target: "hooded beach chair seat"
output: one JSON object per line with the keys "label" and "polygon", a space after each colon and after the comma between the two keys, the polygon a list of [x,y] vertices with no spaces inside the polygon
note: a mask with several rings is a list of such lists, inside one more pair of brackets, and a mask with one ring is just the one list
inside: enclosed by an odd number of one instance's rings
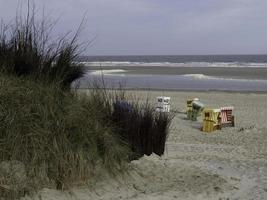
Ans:
{"label": "hooded beach chair seat", "polygon": [[187,115],[187,119],[194,121],[196,121],[198,116],[200,116],[202,112],[204,109],[204,104],[200,102],[201,101],[197,98],[192,98],[194,99],[187,99],[187,109],[186,113]]}
{"label": "hooded beach chair seat", "polygon": [[204,111],[203,125],[202,130],[204,132],[212,132],[221,128],[220,121],[220,115],[221,111],[220,109],[216,109],[206,108]]}

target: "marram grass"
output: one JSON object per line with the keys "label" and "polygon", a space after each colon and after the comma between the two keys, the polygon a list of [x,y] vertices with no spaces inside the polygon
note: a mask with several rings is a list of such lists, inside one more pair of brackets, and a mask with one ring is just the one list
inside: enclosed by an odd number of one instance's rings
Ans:
{"label": "marram grass", "polygon": [[128,161],[129,150],[127,145],[117,134],[114,128],[104,123],[105,115],[95,105],[94,98],[87,96],[81,96],[78,98],[72,93],[63,91],[54,85],[46,85],[29,80],[0,75],[0,162],[5,161],[14,160],[22,162],[26,167],[28,179],[27,188],[35,187],[40,188],[45,185],[49,184],[59,189],[68,188],[76,180],[83,179],[90,179],[96,167],[101,167],[114,173],[120,171],[126,161]]}

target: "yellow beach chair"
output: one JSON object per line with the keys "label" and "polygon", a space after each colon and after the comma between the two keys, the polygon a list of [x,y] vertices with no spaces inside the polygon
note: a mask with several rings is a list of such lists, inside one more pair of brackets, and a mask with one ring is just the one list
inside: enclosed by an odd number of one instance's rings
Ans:
{"label": "yellow beach chair", "polygon": [[202,131],[205,132],[211,132],[216,130],[221,129],[221,125],[220,114],[221,110],[219,109],[205,109],[204,111],[204,115]]}

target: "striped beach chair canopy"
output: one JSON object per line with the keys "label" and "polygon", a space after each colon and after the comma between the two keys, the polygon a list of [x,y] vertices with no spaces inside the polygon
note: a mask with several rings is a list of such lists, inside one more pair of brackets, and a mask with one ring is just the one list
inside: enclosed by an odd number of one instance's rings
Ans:
{"label": "striped beach chair canopy", "polygon": [[226,107],[222,107],[220,108],[221,112],[221,117],[220,115],[221,119],[221,123],[224,124],[228,123],[232,123],[233,110],[234,108],[233,106],[230,106]]}

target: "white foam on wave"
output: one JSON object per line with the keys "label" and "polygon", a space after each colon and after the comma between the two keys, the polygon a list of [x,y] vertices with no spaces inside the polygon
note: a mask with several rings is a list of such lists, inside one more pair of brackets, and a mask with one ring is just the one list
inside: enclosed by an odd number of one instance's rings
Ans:
{"label": "white foam on wave", "polygon": [[[210,76],[203,74],[184,74],[182,75],[161,75],[164,76],[174,76],[183,77],[195,80],[214,80],[229,81],[254,82],[258,82],[267,83],[267,80],[257,79],[245,79],[224,77]],[[112,69],[110,70],[99,70],[89,71],[89,75],[94,75],[98,76],[102,75],[109,76],[126,76],[125,72],[127,72],[127,70],[119,69]],[[147,75],[137,74],[128,74],[127,77],[133,76],[146,77],[154,76],[155,77],[157,75],[145,74]]]}
{"label": "white foam on wave", "polygon": [[266,83],[267,81],[267,80],[255,79],[246,79],[230,78],[218,77],[205,75],[203,74],[185,74],[180,76],[185,77],[186,77],[196,80],[218,80],[229,81],[233,81],[250,82],[259,82]]}
{"label": "white foam on wave", "polygon": [[185,74],[181,76],[188,77],[199,80],[200,79],[214,79],[214,77],[209,76],[202,74]]}
{"label": "white foam on wave", "polygon": [[267,63],[255,63],[235,62],[186,62],[182,63],[164,62],[140,62],[120,61],[103,61],[99,62],[81,62],[79,63],[89,67],[92,66],[97,66],[114,67],[118,67],[122,66],[125,67],[129,67],[133,66],[138,67],[166,67],[227,67],[240,68],[244,67],[249,68],[267,68]]}
{"label": "white foam on wave", "polygon": [[89,72],[91,75],[109,75],[116,74],[125,75],[121,73],[127,72],[125,71],[127,70],[119,69],[113,69],[111,70],[97,70]]}

